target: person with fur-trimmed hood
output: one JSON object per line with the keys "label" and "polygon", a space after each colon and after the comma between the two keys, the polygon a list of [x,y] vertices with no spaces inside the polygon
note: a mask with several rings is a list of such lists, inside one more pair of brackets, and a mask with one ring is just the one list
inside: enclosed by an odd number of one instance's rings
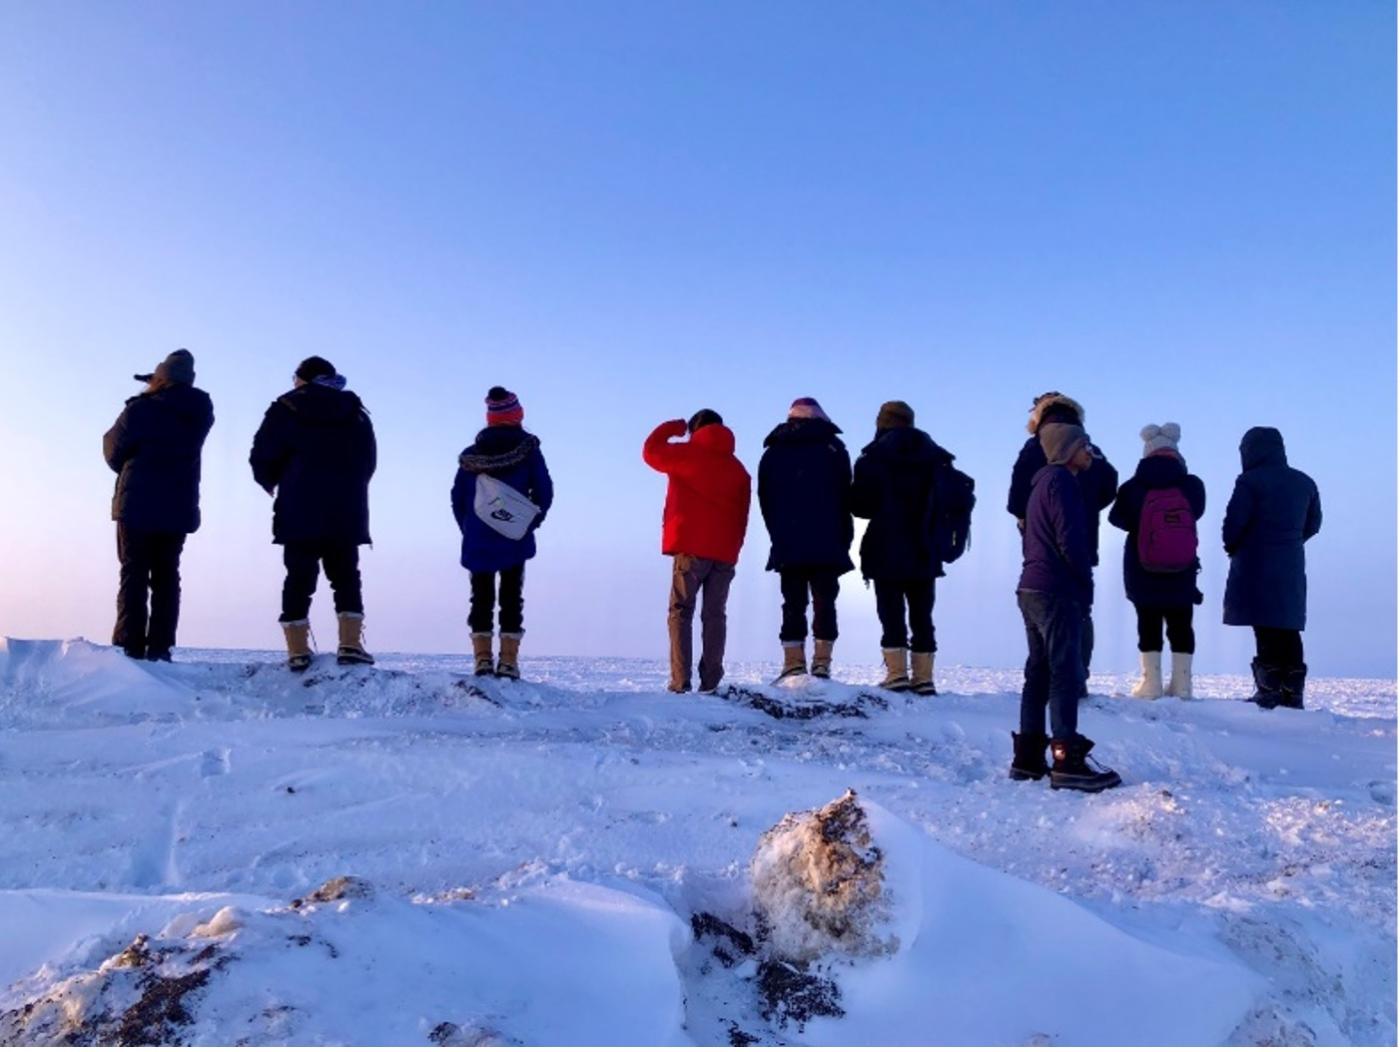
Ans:
{"label": "person with fur-trimmed hood", "polygon": [[[1034,475],[1023,535],[1023,566],[1016,594],[1027,633],[1028,649],[1020,716],[1020,734],[1013,734],[1012,780],[1031,780],[1050,775],[1052,788],[1096,792],[1121,784],[1118,774],[1088,759],[1094,743],[1077,732],[1081,682],[1080,643],[1084,609],[1092,602],[1094,588],[1088,520],[1076,475],[1089,469],[1094,460],[1088,435],[1075,423],[1045,423],[1037,436],[1048,464]],[[1044,754],[1048,744],[1054,765],[1047,765]],[[1047,709],[1051,736],[1045,736]]]}
{"label": "person with fur-trimmed hood", "polygon": [[[1056,390],[1037,396],[1031,409],[1027,425],[1030,436],[1024,444],[1013,467],[1006,508],[1024,532],[1028,503],[1034,477],[1046,464],[1045,454],[1038,440],[1040,429],[1047,423],[1066,423],[1084,427],[1085,413],[1081,404]],[[1118,489],[1118,473],[1099,448],[1091,444],[1092,464],[1075,477],[1085,505],[1091,565],[1097,567],[1099,560],[1099,521],[1101,512],[1113,503]],[[1087,694],[1087,683],[1094,644],[1094,632],[1091,609],[1086,606],[1081,634],[1083,677],[1086,683],[1081,688],[1081,695]]]}
{"label": "person with fur-trimmed hood", "polygon": [[[661,534],[663,554],[673,557],[668,609],[668,630],[670,646],[670,693],[685,693],[691,689],[694,613],[700,604],[702,651],[699,663],[699,692],[715,694],[723,677],[727,630],[727,600],[747,528],[751,499],[751,477],[735,454],[735,436],[715,410],[701,409],[687,421],[675,419],[658,425],[645,441],[642,453],[645,464],[668,477]],[[686,442],[671,441],[688,435]]]}
{"label": "person with fur-trimmed hood", "polygon": [[[1182,428],[1174,422],[1161,425],[1149,424],[1140,431],[1145,450],[1133,477],[1121,486],[1109,515],[1109,523],[1127,532],[1123,558],[1125,591],[1137,614],[1141,677],[1130,693],[1136,698],[1154,699],[1166,694],[1180,698],[1192,697],[1192,666],[1194,650],[1193,607],[1204,600],[1195,582],[1200,571],[1196,524],[1205,512],[1206,496],[1203,480],[1188,472],[1178,448]],[[1164,689],[1162,662],[1164,621],[1172,652],[1170,679]]]}
{"label": "person with fur-trimmed hood", "polygon": [[173,351],[150,373],[133,377],[148,386],[129,400],[103,440],[104,459],[117,476],[112,505],[112,518],[117,524],[117,548],[121,568],[113,642],[130,658],[170,662],[176,639],[180,599],[179,561],[188,536],[200,526],[199,495],[202,447],[214,421],[212,402],[206,393],[194,386],[194,358],[187,349]]}
{"label": "person with fur-trimmed hood", "polygon": [[[475,673],[519,680],[519,648],[523,633],[523,590],[525,563],[536,555],[535,532],[543,522],[553,502],[553,484],[537,437],[523,429],[524,410],[515,394],[496,385],[486,395],[486,428],[478,433],[474,442],[462,451],[451,494],[453,512],[462,535],[461,564],[471,575],[471,602],[468,623],[472,633]],[[523,531],[512,529],[505,533],[491,521],[511,521],[512,513],[483,500],[480,488],[483,475],[497,481],[535,506],[524,510],[530,521]],[[494,608],[499,600],[500,659],[493,667],[492,638]]]}
{"label": "person with fur-trimmed hood", "polygon": [[833,646],[838,636],[836,605],[841,575],[855,568],[850,556],[853,533],[850,499],[852,471],[850,458],[837,427],[814,398],[797,398],[790,407],[787,420],[768,434],[758,469],[758,502],[772,542],[766,570],[779,572],[783,599],[780,641],[784,656],[780,679],[808,672],[805,653],[809,593],[812,610],[813,653],[810,671],[816,678],[830,678]]}
{"label": "person with fur-trimmed hood", "polygon": [[1241,466],[1222,526],[1223,543],[1231,562],[1224,597],[1224,624],[1254,627],[1257,650],[1252,665],[1257,692],[1249,699],[1263,708],[1303,708],[1306,673],[1301,633],[1306,627],[1307,583],[1304,544],[1321,530],[1322,512],[1319,493],[1314,479],[1289,465],[1281,433],[1273,427],[1250,427],[1240,442]]}
{"label": "person with fur-trimmed hood", "polygon": [[870,520],[860,547],[862,576],[873,584],[882,631],[881,644],[886,671],[881,688],[935,695],[934,672],[936,641],[933,618],[936,579],[945,573],[934,547],[930,527],[930,510],[938,472],[955,458],[915,424],[915,412],[905,401],[884,402],[877,415],[875,438],[863,449],[854,466],[851,509],[856,516]]}
{"label": "person with fur-trimmed hood", "polygon": [[358,396],[346,389],[346,380],[325,357],[311,356],[300,363],[294,373],[294,387],[271,404],[255,436],[249,459],[255,481],[275,499],[273,507],[273,543],[282,546],[285,569],[280,620],[288,652],[288,668],[302,672],[311,665],[309,611],[321,568],[331,584],[338,625],[337,661],[341,664],[372,664],[374,660],[364,647],[364,608],[358,546],[370,543],[368,488],[377,464],[377,445],[369,414]]}

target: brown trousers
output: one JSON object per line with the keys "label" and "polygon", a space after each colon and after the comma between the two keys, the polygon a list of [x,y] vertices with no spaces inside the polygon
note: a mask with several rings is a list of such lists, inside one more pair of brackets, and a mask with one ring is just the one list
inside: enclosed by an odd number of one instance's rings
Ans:
{"label": "brown trousers", "polygon": [[692,627],[698,598],[701,610],[702,653],[699,666],[701,691],[716,689],[722,677],[727,625],[726,608],[730,586],[735,574],[734,564],[679,554],[674,557],[668,617],[670,641],[670,690],[679,692],[691,689],[691,673],[693,662]]}

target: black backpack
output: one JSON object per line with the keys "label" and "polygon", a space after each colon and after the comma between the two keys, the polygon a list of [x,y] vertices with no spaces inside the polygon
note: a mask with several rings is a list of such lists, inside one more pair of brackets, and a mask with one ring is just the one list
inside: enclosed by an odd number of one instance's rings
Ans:
{"label": "black backpack", "polygon": [[930,494],[930,533],[932,554],[940,563],[953,563],[969,549],[971,518],[976,501],[974,478],[955,468],[949,459],[935,468]]}

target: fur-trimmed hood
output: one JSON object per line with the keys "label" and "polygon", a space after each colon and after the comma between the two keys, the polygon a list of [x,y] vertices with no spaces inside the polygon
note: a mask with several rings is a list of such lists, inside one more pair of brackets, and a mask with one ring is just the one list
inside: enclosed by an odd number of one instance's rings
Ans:
{"label": "fur-trimmed hood", "polygon": [[1058,392],[1051,392],[1037,397],[1030,412],[1027,427],[1028,434],[1036,435],[1043,423],[1054,422],[1076,424],[1083,427],[1085,423],[1085,413],[1083,407],[1076,401]]}

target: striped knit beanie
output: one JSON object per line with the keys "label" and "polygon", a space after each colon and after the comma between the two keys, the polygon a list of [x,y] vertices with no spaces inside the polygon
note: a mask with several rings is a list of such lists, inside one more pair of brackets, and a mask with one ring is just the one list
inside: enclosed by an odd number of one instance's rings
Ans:
{"label": "striped knit beanie", "polygon": [[488,426],[509,425],[519,426],[523,423],[524,411],[516,395],[500,386],[493,386],[486,396],[487,420]]}

